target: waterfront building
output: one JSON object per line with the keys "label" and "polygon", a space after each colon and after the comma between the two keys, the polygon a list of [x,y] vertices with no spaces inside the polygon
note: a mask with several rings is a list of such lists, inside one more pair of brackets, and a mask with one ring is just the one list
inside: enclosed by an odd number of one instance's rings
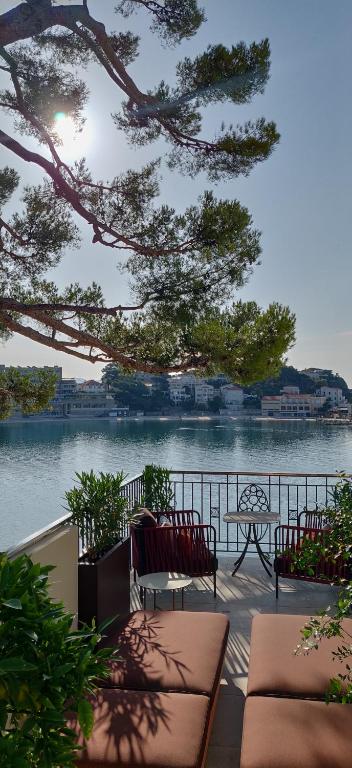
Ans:
{"label": "waterfront building", "polygon": [[94,414],[94,416],[108,414],[113,405],[113,396],[106,391],[103,384],[97,381],[90,380],[79,383],[74,379],[63,379],[59,382],[56,390],[56,394],[52,402],[52,406],[51,410],[46,412],[46,415],[63,416],[77,415],[81,416]]}
{"label": "waterfront building", "polygon": [[262,416],[273,417],[305,418],[317,415],[326,401],[326,397],[319,394],[301,394],[298,387],[284,387],[279,395],[264,396],[261,401]]}
{"label": "waterfront building", "polygon": [[236,385],[232,384],[226,384],[221,387],[221,394],[225,408],[232,411],[237,411],[242,409],[243,405],[244,397],[244,393],[242,388]]}
{"label": "waterfront building", "polygon": [[101,382],[94,380],[87,380],[77,385],[78,392],[88,393],[89,394],[94,393],[98,393],[100,394],[105,391],[105,387]]}
{"label": "waterfront building", "polygon": [[337,387],[332,387],[324,385],[317,390],[317,394],[323,396],[330,401],[332,407],[340,407],[347,406],[348,403],[345,397],[341,388]]}
{"label": "waterfront building", "polygon": [[196,377],[192,374],[182,374],[175,376],[170,376],[168,380],[169,382],[169,395],[171,403],[175,405],[181,405],[185,403],[192,404],[194,400]]}
{"label": "waterfront building", "polygon": [[207,407],[209,402],[213,400],[217,392],[217,391],[214,387],[203,380],[197,380],[195,387],[194,396],[195,400],[195,404]]}

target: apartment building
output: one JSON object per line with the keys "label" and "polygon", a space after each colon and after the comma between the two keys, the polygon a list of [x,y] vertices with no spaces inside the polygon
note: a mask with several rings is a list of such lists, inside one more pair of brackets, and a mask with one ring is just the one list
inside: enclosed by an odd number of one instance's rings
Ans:
{"label": "apartment building", "polygon": [[349,405],[345,397],[344,397],[342,389],[337,387],[331,387],[324,385],[317,390],[317,394],[326,398],[330,402],[333,407],[341,407]]}
{"label": "apartment building", "polygon": [[175,376],[169,376],[169,393],[170,401],[175,405],[180,405],[193,402],[195,389],[196,377],[192,374],[183,374]]}
{"label": "apartment building", "polygon": [[243,405],[244,397],[244,393],[242,388],[236,385],[230,384],[226,384],[221,387],[221,394],[225,408],[232,411],[237,411],[242,409]]}
{"label": "apartment building", "polygon": [[207,407],[209,402],[213,400],[215,395],[217,391],[214,386],[209,384],[203,380],[198,380],[195,385],[195,391],[194,396],[196,405],[201,406]]}
{"label": "apartment building", "polygon": [[280,395],[263,396],[261,403],[262,416],[274,417],[305,418],[315,416],[326,402],[326,397],[319,394],[301,394],[298,387],[284,387]]}

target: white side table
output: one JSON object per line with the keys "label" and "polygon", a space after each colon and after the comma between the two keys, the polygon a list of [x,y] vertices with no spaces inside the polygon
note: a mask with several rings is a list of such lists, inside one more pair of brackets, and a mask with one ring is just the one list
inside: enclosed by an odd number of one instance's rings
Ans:
{"label": "white side table", "polygon": [[192,578],[184,574],[169,572],[156,572],[137,577],[137,583],[143,590],[143,607],[146,608],[146,591],[150,590],[154,592],[154,610],[156,607],[156,591],[172,591],[172,603],[173,611],[175,608],[175,591],[181,589],[181,606],[184,611],[184,588],[188,586],[192,583]]}

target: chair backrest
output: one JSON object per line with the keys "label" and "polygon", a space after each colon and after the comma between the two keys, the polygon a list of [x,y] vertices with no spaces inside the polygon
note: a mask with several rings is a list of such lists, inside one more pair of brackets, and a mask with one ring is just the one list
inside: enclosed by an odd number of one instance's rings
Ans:
{"label": "chair backrest", "polygon": [[193,510],[171,510],[157,515],[157,521],[162,523],[165,520],[169,522],[173,525],[180,526],[190,526],[200,524],[200,512]]}
{"label": "chair backrest", "polygon": [[157,572],[177,572],[192,576],[209,574],[214,572],[214,558],[211,550],[212,542],[211,537],[212,527],[206,525],[178,526],[169,525],[142,529],[131,528],[133,563],[139,575]]}
{"label": "chair backrest", "polygon": [[[341,578],[348,579],[348,564],[342,556],[329,558],[324,556],[324,551],[329,551],[328,543],[329,531],[322,528],[299,527],[292,525],[282,525],[275,528],[275,557],[274,566],[275,572],[282,576],[303,579],[314,582],[328,581],[333,582]],[[305,571],[299,569],[296,562],[296,555],[310,540],[319,546],[321,554]]]}
{"label": "chair backrest", "polygon": [[306,528],[322,529],[326,525],[326,520],[325,513],[317,509],[313,510],[308,510],[304,509],[298,516],[298,526],[302,526]]}
{"label": "chair backrest", "polygon": [[252,483],[245,487],[245,488],[242,492],[238,502],[238,512],[266,513],[270,511],[270,506],[266,495],[261,486]]}

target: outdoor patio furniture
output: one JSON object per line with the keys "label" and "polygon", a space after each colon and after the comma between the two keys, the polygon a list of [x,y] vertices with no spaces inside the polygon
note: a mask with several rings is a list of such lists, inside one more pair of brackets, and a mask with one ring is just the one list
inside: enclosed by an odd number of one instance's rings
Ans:
{"label": "outdoor patio furniture", "polygon": [[175,611],[175,592],[181,589],[181,603],[182,611],[184,608],[184,589],[192,583],[192,578],[188,577],[184,574],[165,572],[157,572],[138,577],[137,581],[139,586],[143,588],[143,608],[146,609],[146,595],[147,591],[153,591],[154,599],[154,611],[156,608],[156,591],[172,591],[172,606]]}
{"label": "outdoor patio furniture", "polygon": [[[118,658],[111,665],[111,677],[104,681],[97,697],[93,699],[94,715],[94,727],[92,736],[77,757],[77,765],[83,768],[114,768],[118,765],[131,768],[185,768],[204,768],[220,682],[229,628],[228,618],[221,614],[168,611],[164,612],[138,611],[129,617],[116,635],[109,638],[108,645],[118,645]],[[79,744],[84,745],[76,720],[71,718],[69,725],[76,728]]]}
{"label": "outdoor patio furniture", "polygon": [[[338,584],[340,580],[348,578],[350,569],[346,561],[341,557],[327,559],[322,555],[316,563],[312,563],[308,571],[304,571],[296,565],[297,555],[307,540],[311,540],[319,544],[322,552],[328,542],[329,529],[323,527],[323,516],[318,517],[318,513],[310,512],[304,512],[304,517],[300,516],[300,520],[304,525],[281,525],[276,528],[274,534],[275,557],[274,562],[274,569],[276,576],[276,599],[279,595],[279,578],[301,580],[309,582],[324,583],[328,582]],[[306,521],[314,520],[319,526],[315,528],[307,526]]]}
{"label": "outdoor patio furniture", "polygon": [[[262,565],[269,576],[272,576],[270,561],[267,554],[262,549],[260,543],[264,537],[270,524],[279,522],[280,518],[278,514],[271,512],[269,502],[265,493],[262,488],[258,485],[250,483],[243,491],[238,502],[238,509],[234,512],[229,512],[223,516],[223,521],[227,523],[236,523],[244,534],[246,538],[243,550],[239,558],[235,561],[232,575],[234,576],[240,567],[247,553],[250,544],[254,544]],[[242,526],[248,528],[244,533]]]}
{"label": "outdoor patio furniture", "polygon": [[[182,573],[189,577],[198,577],[213,576],[214,597],[216,597],[216,573],[218,565],[216,554],[216,531],[215,526],[189,522],[199,518],[197,514],[188,510],[167,513],[167,524],[158,524],[155,519],[154,524],[149,520],[147,526],[131,525],[132,553],[132,564],[139,577],[152,573],[163,572]],[[187,524],[173,524],[174,520],[187,520]]]}
{"label": "outdoor patio furniture", "polygon": [[111,673],[108,679],[103,681],[102,686],[136,689],[183,692],[208,695],[211,699],[215,694],[219,683],[229,628],[229,619],[224,614],[199,611],[146,611],[140,610],[133,613],[106,643],[118,646],[118,658],[110,664]]}
{"label": "outdoor patio furniture", "polygon": [[[319,649],[308,654],[295,655],[294,650],[302,639],[301,630],[311,617],[306,615],[258,614],[252,621],[250,648],[250,660],[248,676],[247,695],[267,695],[319,699],[323,700],[331,678],[337,675],[339,664],[333,659],[332,651],[336,650],[336,638],[324,639],[320,645]],[[347,632],[352,633],[352,619],[344,619],[343,626]]]}
{"label": "outdoor patio furniture", "polygon": [[[326,704],[325,697],[330,678],[337,675],[337,663],[333,661],[332,651],[336,649],[336,638],[323,641],[317,651],[313,650],[309,655],[295,655],[294,651],[302,637],[300,631],[308,620],[309,616],[262,614],[253,618],[251,639],[247,696],[245,707],[240,768],[347,768],[351,764],[350,743],[352,724],[352,706],[335,703]],[[347,619],[344,624],[347,631],[352,632],[352,620]]]}
{"label": "outdoor patio furniture", "polygon": [[325,702],[258,696],[247,699],[245,709],[240,768],[350,768],[351,761],[352,706],[333,702],[327,706]]}

